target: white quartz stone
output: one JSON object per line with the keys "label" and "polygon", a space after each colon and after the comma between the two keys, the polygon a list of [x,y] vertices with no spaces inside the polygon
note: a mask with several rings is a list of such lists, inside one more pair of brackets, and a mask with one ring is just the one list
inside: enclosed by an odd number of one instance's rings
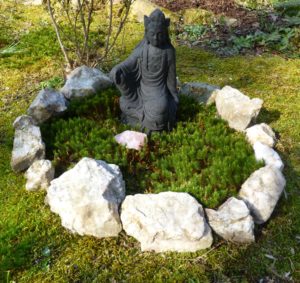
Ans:
{"label": "white quartz stone", "polygon": [[284,165],[280,157],[276,151],[270,147],[260,142],[255,142],[253,146],[253,147],[255,154],[256,160],[260,161],[262,160],[264,161],[266,165],[271,165],[277,168],[282,171],[284,167]]}
{"label": "white quartz stone", "polygon": [[51,161],[42,159],[44,160],[38,160],[33,163],[26,172],[25,175],[26,180],[27,178],[26,186],[26,190],[31,191],[35,191],[39,189],[46,189],[49,187],[50,183],[54,177],[54,172],[55,174],[54,168],[52,165]]}
{"label": "white quartz stone", "polygon": [[121,211],[121,218],[123,227],[127,234],[132,236],[140,241],[142,251],[153,250],[157,252],[174,251],[185,252],[190,251],[194,251],[207,248],[211,246],[213,241],[211,230],[207,224],[204,216],[204,212],[202,207],[193,197],[186,193],[167,192],[156,194],[138,194],[131,196],[127,196],[122,204]]}
{"label": "white quartz stone", "polygon": [[217,110],[222,119],[226,120],[229,124],[230,127],[238,131],[244,131],[249,125],[258,115],[263,103],[261,99],[256,98],[252,99],[242,93],[238,90],[229,86],[226,86],[219,90],[216,99],[216,104]]}
{"label": "white quartz stone", "polygon": [[250,210],[254,218],[255,222],[260,224],[266,222],[270,217],[274,209],[285,186],[286,182],[284,177],[281,171],[277,168],[269,165],[259,169],[253,173],[251,175],[245,182],[242,187],[239,193],[239,197],[243,199],[246,203]]}
{"label": "white quartz stone", "polygon": [[44,158],[45,154],[45,146],[42,140],[40,129],[39,127],[35,125],[33,120],[30,116],[24,115],[18,117],[15,121],[13,125],[15,129],[15,134],[14,138],[12,155],[11,162],[11,167],[15,172],[19,172],[25,170],[30,167],[35,160],[39,160]]}
{"label": "white quartz stone", "polygon": [[99,238],[113,236],[117,236],[122,229],[122,227],[119,216],[118,208],[125,196],[125,184],[122,177],[122,174],[118,166],[99,160],[95,160],[90,158],[84,158],[73,167],[58,178],[53,180],[47,191],[46,202],[50,205],[50,209],[61,217],[62,225],[71,231],[83,235],[91,235]]}
{"label": "white quartz stone", "polygon": [[217,234],[226,240],[233,242],[242,243],[249,243],[255,241],[254,232],[254,223],[252,217],[248,208],[244,201],[231,197],[223,204],[219,207],[217,211],[210,209],[205,209],[208,219],[208,223]]}
{"label": "white quartz stone", "polygon": [[262,124],[258,124],[246,129],[245,132],[246,132],[246,136],[249,141],[252,145],[256,143],[256,142],[260,142],[270,147],[272,147],[275,145],[276,139],[275,134],[269,125],[268,125],[264,123],[260,123]]}

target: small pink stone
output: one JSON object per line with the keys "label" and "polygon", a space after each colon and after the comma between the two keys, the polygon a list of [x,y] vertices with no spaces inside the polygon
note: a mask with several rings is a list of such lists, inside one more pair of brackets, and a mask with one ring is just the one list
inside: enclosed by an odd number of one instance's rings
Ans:
{"label": "small pink stone", "polygon": [[119,144],[124,145],[129,149],[133,149],[140,150],[144,145],[147,140],[147,135],[139,132],[126,130],[126,131],[123,132],[115,136],[115,139]]}

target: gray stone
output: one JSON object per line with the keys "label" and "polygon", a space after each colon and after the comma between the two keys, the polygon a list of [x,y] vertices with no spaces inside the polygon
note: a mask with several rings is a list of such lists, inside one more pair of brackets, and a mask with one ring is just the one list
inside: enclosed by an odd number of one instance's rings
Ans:
{"label": "gray stone", "polygon": [[208,223],[216,233],[223,238],[228,241],[239,243],[249,243],[255,241],[254,232],[254,223],[252,217],[248,208],[244,201],[231,197],[223,204],[219,207],[217,211],[210,209],[205,209],[208,219]]}
{"label": "gray stone", "polygon": [[274,209],[285,186],[286,182],[284,177],[281,171],[275,167],[271,166],[266,166],[261,168],[253,173],[251,175],[245,182],[240,190],[239,195],[246,203],[250,210],[254,218],[255,223],[261,224],[267,221],[270,217]]}
{"label": "gray stone", "polygon": [[67,99],[71,99],[77,97],[83,97],[91,95],[112,85],[112,83],[108,76],[99,70],[95,68],[90,68],[86,66],[81,66],[72,71],[68,76],[65,84],[61,90],[63,94]]}
{"label": "gray stone", "polygon": [[278,153],[273,149],[266,145],[261,143],[262,142],[255,142],[253,146],[253,147],[255,154],[256,160],[260,161],[264,161],[266,165],[271,165],[277,168],[282,171],[284,167],[284,165]]}
{"label": "gray stone", "polygon": [[264,123],[261,123],[248,128],[245,130],[247,138],[252,145],[256,142],[260,142],[270,147],[272,147],[274,146],[276,142],[276,138],[275,134],[270,126]]}
{"label": "gray stone", "polygon": [[56,91],[52,89],[44,89],[40,91],[38,95],[34,100],[27,111],[27,114],[33,117],[33,118],[39,125],[53,116],[63,112],[67,109],[67,102],[63,95],[59,92]]}
{"label": "gray stone", "polygon": [[249,125],[258,115],[263,103],[261,99],[256,98],[252,99],[240,92],[240,91],[229,86],[226,86],[219,90],[216,99],[216,106],[219,114],[222,118],[228,122],[230,127],[238,131],[244,131]]}
{"label": "gray stone", "polygon": [[42,140],[40,129],[39,127],[35,125],[33,120],[30,116],[24,115],[18,117],[14,122],[15,134],[14,138],[12,155],[11,162],[11,167],[15,172],[19,172],[27,169],[34,161],[39,160],[44,158],[45,154],[45,146]]}
{"label": "gray stone", "polygon": [[51,161],[42,159],[44,160],[38,160],[33,163],[26,172],[25,175],[26,180],[27,178],[26,186],[26,190],[31,191],[35,191],[41,189],[42,189],[46,190],[49,186],[51,181],[53,180],[55,171],[53,166],[52,165]]}
{"label": "gray stone", "polygon": [[216,86],[204,83],[196,82],[190,82],[188,83],[184,83],[181,87],[179,93],[186,96],[194,98],[197,101],[204,104],[209,105],[215,102],[215,99],[219,89],[221,89],[217,86]]}
{"label": "gray stone", "polygon": [[168,192],[164,192],[157,194],[139,194],[131,196],[127,196],[122,204],[121,211],[121,218],[123,227],[127,234],[132,236],[141,242],[141,247],[142,251],[146,251],[153,250],[157,252],[174,251],[184,252],[191,251],[191,252],[210,247],[213,241],[211,230],[207,224],[204,216],[204,212],[202,207],[193,197],[186,193]]}
{"label": "gray stone", "polygon": [[73,167],[58,178],[53,180],[50,186],[47,190],[47,196],[45,201],[50,205],[50,209],[61,217],[63,226],[73,232],[82,235],[91,235],[99,238],[104,237],[117,236],[122,229],[118,209],[119,205],[125,197],[125,184],[122,177],[122,174],[118,166],[99,160],[95,160],[90,158],[84,158]]}

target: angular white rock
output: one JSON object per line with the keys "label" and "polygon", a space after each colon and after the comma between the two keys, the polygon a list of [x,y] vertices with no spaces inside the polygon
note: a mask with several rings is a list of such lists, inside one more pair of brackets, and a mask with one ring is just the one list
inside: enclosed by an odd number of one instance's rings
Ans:
{"label": "angular white rock", "polygon": [[31,191],[35,191],[39,189],[47,189],[49,186],[51,181],[53,180],[55,171],[53,166],[52,165],[51,161],[42,159],[44,160],[38,160],[33,163],[26,172],[25,175],[26,180],[27,178],[26,186],[26,190]]}
{"label": "angular white rock", "polygon": [[25,5],[42,5],[46,2],[43,0],[26,0],[22,3]]}
{"label": "angular white rock", "polygon": [[68,76],[65,84],[61,90],[63,94],[67,99],[71,99],[75,97],[83,97],[91,95],[95,93],[112,85],[112,82],[109,77],[99,70],[95,68],[90,68],[86,66],[81,66],[72,71]]}
{"label": "angular white rock", "polygon": [[160,7],[149,0],[134,0],[130,7],[130,15],[131,17],[135,17],[138,22],[143,23],[144,21],[144,15],[148,15],[153,11],[158,8]]}
{"label": "angular white rock", "polygon": [[50,205],[51,211],[57,213],[61,218],[63,226],[73,232],[83,235],[91,235],[99,238],[104,237],[117,236],[122,229],[118,209],[119,205],[125,197],[125,184],[123,180],[121,171],[117,165],[109,164],[103,161],[89,158],[84,158],[79,162],[74,167],[63,174],[58,178],[53,180],[50,186],[47,190],[46,202]]}
{"label": "angular white rock", "polygon": [[256,160],[260,161],[262,160],[264,161],[266,165],[271,165],[277,168],[282,171],[284,167],[284,165],[280,157],[276,151],[270,147],[260,142],[255,142],[253,146],[253,147],[255,154]]}
{"label": "angular white rock", "polygon": [[27,169],[35,160],[39,160],[44,158],[45,154],[45,146],[42,140],[40,129],[39,127],[35,125],[33,120],[30,116],[24,115],[18,117],[14,122],[15,134],[14,138],[12,155],[11,162],[11,167],[15,172],[19,172]]}
{"label": "angular white rock", "polygon": [[210,209],[205,209],[208,219],[208,223],[217,234],[226,240],[233,242],[242,243],[249,243],[255,241],[254,230],[254,224],[253,219],[247,206],[244,201],[231,197],[223,204],[219,207],[217,211]]}
{"label": "angular white rock", "polygon": [[127,196],[122,204],[121,211],[121,219],[123,227],[127,234],[132,236],[141,242],[141,247],[142,251],[153,250],[157,252],[172,251],[177,251],[181,252],[194,251],[207,248],[211,246],[213,241],[211,230],[207,224],[204,216],[204,212],[202,207],[193,197],[186,193],[167,192],[163,192],[158,194],[139,194],[131,196]]}
{"label": "angular white rock", "polygon": [[246,203],[250,210],[254,218],[255,223],[261,224],[267,221],[271,215],[274,209],[285,186],[286,182],[284,177],[281,171],[275,167],[271,166],[266,166],[261,168],[253,173],[251,175],[245,182],[240,190],[239,195]]}
{"label": "angular white rock", "polygon": [[226,86],[219,90],[216,99],[216,104],[217,110],[219,114],[222,118],[228,122],[230,127],[238,131],[242,131],[246,129],[249,125],[251,121],[257,117],[262,106],[263,102],[262,100],[257,98],[251,99],[247,96],[240,92],[240,91],[229,86]]}
{"label": "angular white rock", "polygon": [[56,91],[52,89],[45,89],[40,91],[38,95],[34,100],[27,111],[27,114],[31,116],[38,124],[42,123],[48,119],[52,116],[59,113],[64,112],[67,108],[67,102],[65,98],[61,93]]}
{"label": "angular white rock", "polygon": [[262,124],[258,124],[246,129],[245,132],[246,132],[246,136],[249,141],[252,145],[256,142],[260,142],[270,147],[272,147],[274,146],[276,141],[276,137],[275,134],[270,126],[264,123],[260,123]]}
{"label": "angular white rock", "polygon": [[216,86],[207,84],[205,83],[194,82],[190,82],[188,83],[184,83],[181,87],[179,93],[185,95],[189,97],[193,97],[197,101],[204,104],[209,105],[215,102],[216,97],[220,88]]}
{"label": "angular white rock", "polygon": [[127,147],[125,148],[140,150],[144,145],[147,140],[147,135],[139,132],[126,130],[126,131],[123,132],[115,136],[115,139],[119,144],[124,145]]}

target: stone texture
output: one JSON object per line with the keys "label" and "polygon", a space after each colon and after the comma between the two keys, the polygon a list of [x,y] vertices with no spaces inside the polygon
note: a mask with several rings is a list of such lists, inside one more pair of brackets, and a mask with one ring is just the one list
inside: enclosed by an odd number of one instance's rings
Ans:
{"label": "stone texture", "polygon": [[26,180],[27,178],[26,186],[26,190],[31,191],[35,191],[39,189],[47,189],[49,186],[51,181],[53,180],[55,171],[53,166],[52,165],[51,161],[42,159],[44,160],[38,160],[33,163],[26,172],[25,175]]}
{"label": "stone texture", "polygon": [[242,186],[239,195],[246,203],[250,210],[254,218],[254,221],[259,224],[266,222],[270,217],[274,209],[285,186],[286,182],[284,177],[280,170],[272,166],[266,166],[261,168],[253,173],[251,175],[245,182]]}
{"label": "stone texture", "polygon": [[115,136],[115,140],[120,144],[126,146],[126,148],[139,150],[143,147],[147,140],[147,136],[146,134],[134,131],[131,131],[127,130]]}
{"label": "stone texture", "polygon": [[99,70],[95,68],[90,68],[86,66],[81,66],[72,71],[68,76],[65,84],[61,90],[63,94],[67,99],[71,99],[77,97],[83,97],[91,95],[95,93],[112,85],[112,83],[108,76],[103,73]]}
{"label": "stone texture", "polygon": [[174,251],[185,252],[190,251],[194,251],[207,248],[211,246],[213,241],[211,230],[207,224],[204,215],[203,207],[192,197],[186,193],[164,192],[157,194],[139,194],[131,196],[127,196],[122,204],[121,213],[121,218],[123,227],[127,234],[132,236],[141,242],[141,247],[142,251],[146,251],[153,250],[157,252]]}
{"label": "stone texture", "polygon": [[275,134],[270,126],[264,123],[260,123],[262,124],[258,124],[246,129],[245,132],[246,132],[246,136],[249,141],[252,145],[256,142],[260,142],[270,147],[272,147],[274,146],[276,142],[276,138]]}
{"label": "stone texture", "polygon": [[242,131],[246,129],[249,125],[253,119],[257,117],[262,106],[263,102],[262,100],[257,98],[251,99],[247,96],[240,92],[240,91],[229,86],[224,86],[218,93],[216,97],[216,104],[218,112],[221,117],[228,122],[230,127],[238,131]]}
{"label": "stone texture", "polygon": [[138,22],[143,23],[144,21],[144,15],[148,15],[152,13],[155,9],[159,8],[163,13],[173,21],[171,22],[177,22],[179,19],[179,15],[170,11],[170,10],[163,8],[153,3],[149,0],[135,0],[132,4],[130,8],[130,15],[128,15],[132,18],[135,18]]}
{"label": "stone texture", "polygon": [[209,224],[216,233],[223,238],[228,241],[240,243],[249,243],[255,241],[254,232],[254,223],[252,217],[248,208],[244,201],[231,197],[223,204],[219,207],[217,211],[210,209],[205,210],[207,215]]}
{"label": "stone texture", "polygon": [[99,238],[103,237],[116,236],[122,229],[118,209],[119,205],[125,197],[125,184],[122,177],[122,174],[118,166],[99,160],[95,160],[90,158],[84,158],[73,167],[58,178],[53,180],[47,191],[46,203],[50,205],[51,211],[57,213],[61,218],[63,226],[73,232],[83,235],[91,235]]}
{"label": "stone texture", "polygon": [[12,155],[11,162],[11,167],[15,172],[19,172],[27,169],[35,160],[39,160],[44,158],[45,154],[45,146],[42,140],[40,129],[39,127],[35,125],[33,120],[30,116],[24,115],[18,117],[14,122],[15,134],[14,138]]}
{"label": "stone texture", "polygon": [[52,89],[44,89],[40,91],[38,95],[34,100],[27,111],[28,115],[32,116],[36,123],[40,124],[42,123],[51,117],[65,111],[67,108],[67,102],[63,95],[59,92],[56,91]]}
{"label": "stone texture", "polygon": [[268,146],[259,142],[255,142],[253,146],[253,147],[255,154],[256,160],[261,161],[259,160],[263,160],[264,161],[266,165],[271,165],[277,168],[282,171],[284,167],[284,165],[280,157],[276,151]]}
{"label": "stone texture", "polygon": [[189,9],[184,9],[183,12],[183,23],[186,25],[209,24],[208,25],[213,23],[215,18],[214,14],[210,11],[204,9],[196,8],[191,8]]}
{"label": "stone texture", "polygon": [[204,104],[209,105],[215,102],[216,95],[218,94],[219,87],[216,86],[198,82],[190,82],[188,83],[184,83],[181,87],[179,93],[187,96],[192,97],[198,101],[199,103],[203,103]]}
{"label": "stone texture", "polygon": [[41,5],[45,3],[46,3],[47,0],[24,0],[23,3],[23,4],[28,5]]}

